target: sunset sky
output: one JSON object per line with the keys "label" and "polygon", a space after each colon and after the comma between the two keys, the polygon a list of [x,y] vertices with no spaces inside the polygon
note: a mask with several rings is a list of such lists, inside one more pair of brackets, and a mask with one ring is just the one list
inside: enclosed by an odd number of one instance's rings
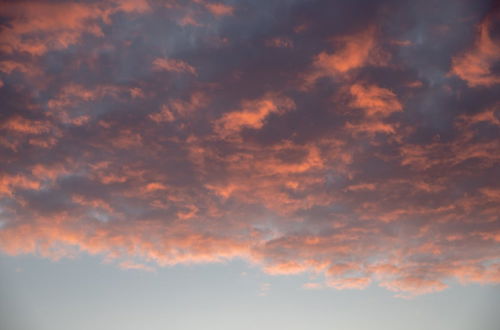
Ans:
{"label": "sunset sky", "polygon": [[0,330],[304,330],[499,330],[500,318],[500,21],[500,2],[492,0],[135,0],[68,1],[52,0],[0,1]]}

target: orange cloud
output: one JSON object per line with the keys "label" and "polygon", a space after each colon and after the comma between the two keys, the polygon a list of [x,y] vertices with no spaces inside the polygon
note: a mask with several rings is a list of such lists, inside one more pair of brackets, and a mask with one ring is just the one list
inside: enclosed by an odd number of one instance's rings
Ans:
{"label": "orange cloud", "polygon": [[[494,140],[483,142],[475,142],[471,141],[475,134],[467,129],[461,131],[461,137],[453,142],[445,143],[434,142],[426,145],[416,145],[408,144],[400,146],[401,164],[405,166],[410,166],[416,169],[425,170],[437,167],[454,167],[459,165],[468,160],[476,160],[481,162],[483,169],[491,166],[500,160],[500,155],[494,151],[500,147],[500,141]],[[463,122],[461,119],[459,122]]]}
{"label": "orange cloud", "polygon": [[429,293],[434,292],[442,291],[448,287],[446,284],[441,282],[441,281],[412,276],[405,276],[407,277],[399,278],[394,280],[381,283],[381,287],[382,286],[392,291],[399,292],[398,297],[406,298],[410,298],[415,296]]}
{"label": "orange cloud", "polygon": [[195,3],[199,4],[203,6],[214,15],[217,16],[222,16],[233,15],[234,11],[234,7],[220,2],[213,2],[205,0],[191,0]]}
{"label": "orange cloud", "polygon": [[110,205],[104,201],[100,199],[96,198],[92,198],[76,194],[72,196],[72,201],[77,204],[84,206],[87,206],[93,208],[100,209],[104,210],[108,212],[113,212],[113,211]]}
{"label": "orange cloud", "polygon": [[358,34],[340,39],[339,41],[343,43],[344,47],[336,53],[330,54],[323,52],[316,56],[314,65],[319,68],[324,70],[331,74],[342,73],[364,66],[368,62],[370,53],[373,49],[375,45],[375,41],[374,37],[375,29],[371,28]]}
{"label": "orange cloud", "polygon": [[[361,289],[377,284],[405,298],[443,290],[452,282],[489,284],[500,282],[498,259],[500,196],[496,175],[500,163],[499,116],[495,98],[482,90],[463,90],[465,84],[432,88],[437,83],[422,73],[411,49],[389,46],[385,52],[380,42],[403,46],[410,45],[396,31],[387,37],[376,21],[370,28],[342,25],[342,30],[359,32],[332,39],[332,48],[322,48],[328,25],[307,17],[290,17],[286,25],[264,24],[255,30],[231,17],[226,25],[212,18],[244,13],[222,2],[109,0],[98,2],[51,3],[10,1],[0,4],[7,22],[0,32],[0,52],[7,56],[0,62],[2,106],[0,129],[0,214],[0,250],[11,255],[26,253],[56,259],[85,253],[99,256],[123,269],[151,270],[155,267],[242,259],[274,276],[300,274],[310,277],[304,288]],[[491,19],[482,23],[475,47],[452,59],[452,71],[471,85],[493,87],[497,47]],[[157,43],[153,27],[169,31],[166,53],[186,55],[179,59],[161,57],[166,50]],[[128,33],[114,33],[127,21],[123,15],[134,15]],[[311,88],[296,88],[305,79],[307,87],[323,77],[330,78]],[[186,25],[204,26],[203,30],[171,25],[177,20]],[[454,107],[433,112],[433,105]],[[419,52],[426,53],[427,43],[418,44]],[[394,65],[389,66],[390,51],[394,53]],[[431,57],[442,51],[440,47],[431,50]],[[267,6],[252,6],[256,12]],[[248,54],[249,45],[258,48]],[[262,18],[252,14],[249,20]]]}
{"label": "orange cloud", "polygon": [[119,148],[124,149],[128,149],[136,147],[140,147],[143,143],[143,140],[141,134],[137,132],[132,132],[131,130],[127,129],[122,131],[117,135],[117,136],[113,138],[111,142],[113,146]]}
{"label": "orange cloud", "polygon": [[205,93],[199,92],[194,92],[187,101],[180,99],[175,99],[168,102],[168,104],[162,104],[160,112],[151,113],[149,116],[150,119],[158,123],[165,122],[172,122],[178,119],[184,119],[192,115],[196,111],[208,105],[209,99]]}
{"label": "orange cloud", "polygon": [[143,13],[148,12],[152,9],[151,8],[147,0],[110,0],[118,7],[114,10],[118,10],[129,13]]}
{"label": "orange cloud", "polygon": [[394,112],[402,111],[403,108],[396,95],[390,90],[373,85],[366,86],[359,84],[353,84],[350,88],[350,94],[352,95],[353,99],[350,104],[351,107],[363,109],[368,116],[375,116],[384,117],[388,116]]}
{"label": "orange cloud", "polygon": [[264,269],[266,273],[274,275],[281,275],[296,274],[304,272],[307,270],[307,266],[301,265],[294,261],[288,261],[290,262],[280,263],[275,264],[265,267]]}
{"label": "orange cloud", "polygon": [[166,190],[167,188],[164,184],[157,182],[153,182],[148,184],[144,187],[144,190],[147,192],[151,192],[161,190]]}
{"label": "orange cloud", "polygon": [[131,270],[140,270],[144,271],[151,272],[155,271],[155,268],[141,263],[136,263],[132,261],[124,261],[119,263],[119,267],[122,269]]}
{"label": "orange cloud", "polygon": [[305,283],[303,286],[304,289],[309,289],[311,290],[316,289],[320,289],[324,286],[320,283],[310,282],[309,283]]}
{"label": "orange cloud", "polygon": [[[88,114],[77,115],[70,109],[83,103],[95,101],[103,98],[107,96],[118,98],[121,92],[123,94],[128,92],[128,90],[119,86],[106,85],[96,86],[92,88],[87,88],[81,85],[73,83],[69,83],[60,89],[58,94],[47,102],[47,105],[50,110],[49,114],[61,122],[67,124],[72,124],[78,126],[86,124],[92,117]],[[88,110],[90,113],[91,109]]]}
{"label": "orange cloud", "polygon": [[259,129],[263,126],[267,117],[272,114],[282,114],[295,108],[294,102],[288,98],[272,94],[268,94],[259,99],[250,101],[248,100],[242,102],[242,109],[227,113],[226,113],[219,119],[215,121],[214,126],[215,131],[222,137],[227,137],[239,133],[243,128]]}
{"label": "orange cloud", "polygon": [[158,112],[154,112],[156,113],[149,114],[149,118],[154,121],[158,123],[165,122],[172,122],[175,120],[175,116],[168,106],[164,105],[162,105],[161,110]]}
{"label": "orange cloud", "polygon": [[84,34],[88,34],[100,37],[105,36],[100,25],[111,23],[110,16],[116,12],[137,13],[143,13],[150,10],[147,0],[107,0],[100,4],[80,3],[56,3],[33,1],[1,2],[0,7],[3,15],[10,19],[9,25],[0,31],[0,50],[6,53],[25,52],[34,55],[42,55],[51,49],[64,49],[79,42]]}
{"label": "orange cloud", "polygon": [[232,15],[234,11],[234,7],[220,3],[215,3],[209,2],[204,4],[206,7],[213,15],[220,16]]}
{"label": "orange cloud", "polygon": [[371,190],[375,190],[376,188],[375,184],[369,183],[363,183],[361,184],[351,185],[346,188],[346,190],[350,191],[354,191]]}
{"label": "orange cloud", "polygon": [[12,195],[13,191],[18,188],[35,190],[39,189],[41,185],[39,181],[30,178],[26,176],[19,175],[8,175],[2,174],[0,177],[0,195]]}
{"label": "orange cloud", "polygon": [[[491,124],[491,125],[500,126],[500,118],[499,120],[500,112],[500,106],[496,106],[485,110],[473,115],[463,115],[460,117],[461,121],[457,123],[461,126],[463,125],[468,126],[483,122]],[[496,114],[499,113],[499,115]]]}
{"label": "orange cloud", "polygon": [[481,193],[483,193],[485,196],[493,201],[500,201],[500,188],[497,189],[488,187],[485,187],[480,189]]}
{"label": "orange cloud", "polygon": [[187,63],[181,60],[173,59],[162,58],[158,58],[153,61],[153,69],[156,71],[161,71],[178,72],[178,73],[182,72],[189,73],[195,75],[197,74],[196,69]]}
{"label": "orange cloud", "polygon": [[491,72],[491,68],[496,62],[500,61],[500,40],[493,40],[490,35],[490,27],[493,22],[494,16],[490,16],[481,23],[478,28],[479,32],[475,42],[474,47],[460,55],[455,56],[452,61],[451,73],[466,81],[470,87],[474,87],[483,86],[487,87],[500,83],[500,77]]}
{"label": "orange cloud", "polygon": [[[1,35],[0,49],[6,53],[19,52],[26,52],[36,55],[40,55],[51,49],[61,49],[78,42],[83,33],[87,33],[102,37],[102,31],[96,19],[105,19],[107,15],[97,6],[75,3],[64,3],[60,4],[37,2],[11,2],[1,4],[1,10],[7,16],[13,18],[9,27],[2,30]],[[36,33],[45,33],[42,39],[36,37]]]}
{"label": "orange cloud", "polygon": [[368,277],[345,277],[347,278],[333,279],[328,279],[326,283],[327,286],[335,288],[339,290],[350,289],[357,289],[359,290],[367,288],[371,283],[371,279]]}
{"label": "orange cloud", "polygon": [[348,131],[353,133],[355,135],[363,133],[370,135],[374,135],[378,133],[389,134],[396,134],[396,126],[392,124],[385,123],[381,121],[377,120],[373,120],[371,121],[366,121],[359,123],[348,123],[344,126]]}
{"label": "orange cloud", "polygon": [[38,120],[32,120],[24,118],[20,116],[15,116],[10,118],[6,121],[0,125],[1,128],[5,130],[22,134],[39,134],[51,132],[50,131],[52,127],[49,122],[46,122]]}
{"label": "orange cloud", "polygon": [[1,61],[0,64],[0,71],[6,73],[6,74],[10,74],[13,72],[18,71],[30,76],[40,75],[41,74],[41,70],[32,64],[14,61],[10,61],[9,60],[5,61]]}
{"label": "orange cloud", "polygon": [[356,135],[361,134],[366,134],[373,136],[379,133],[386,134],[396,134],[400,123],[391,123],[385,120],[388,117],[393,113],[402,111],[403,107],[395,93],[387,89],[379,87],[375,85],[369,85],[356,83],[349,86],[349,106],[355,109],[359,109],[363,111],[361,118],[354,121],[350,121],[345,124],[345,129],[352,134]]}
{"label": "orange cloud", "polygon": [[324,51],[315,56],[313,63],[313,71],[306,78],[306,85],[309,85],[317,79],[324,76],[329,76],[336,77],[347,74],[352,70],[358,69],[368,65],[379,66],[383,66],[387,64],[389,55],[383,51],[378,47],[376,38],[377,30],[374,26],[355,34],[333,39],[335,43],[340,45],[340,49],[332,54]]}
{"label": "orange cloud", "polygon": [[203,26],[195,17],[195,15],[193,12],[189,11],[178,21],[178,24],[182,26],[186,26],[189,25],[198,27]]}

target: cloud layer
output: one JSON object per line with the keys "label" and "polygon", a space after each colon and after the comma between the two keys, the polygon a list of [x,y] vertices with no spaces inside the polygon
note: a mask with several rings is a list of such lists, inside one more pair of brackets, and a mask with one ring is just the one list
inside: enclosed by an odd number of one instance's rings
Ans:
{"label": "cloud layer", "polygon": [[362,289],[376,284],[405,297],[443,290],[453,283],[500,283],[500,14],[490,1],[403,2],[399,1],[295,1],[279,2],[231,1],[137,1],[109,0],[105,1],[1,1],[0,54],[0,250],[9,255],[28,253],[54,259],[95,253],[125,269],[144,269],[186,263],[220,262],[240,257],[274,275],[306,273],[312,278],[305,288]]}

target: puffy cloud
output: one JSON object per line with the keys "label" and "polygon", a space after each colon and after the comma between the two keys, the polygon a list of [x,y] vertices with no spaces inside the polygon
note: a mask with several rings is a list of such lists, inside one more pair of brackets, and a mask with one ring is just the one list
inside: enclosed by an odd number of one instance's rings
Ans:
{"label": "puffy cloud", "polygon": [[[30,253],[56,260],[84,253],[97,255],[123,269],[151,271],[160,266],[242,259],[275,276],[302,274],[312,276],[303,288],[361,289],[378,285],[406,298],[447,289],[453,282],[488,284],[499,282],[499,133],[498,93],[494,15],[463,4],[468,20],[450,10],[458,29],[427,29],[428,18],[421,13],[380,2],[297,1],[254,5],[249,2],[239,9],[222,2],[202,1],[170,2],[109,0],[104,2],[2,2],[5,23],[0,34],[0,95],[2,107],[0,114],[0,250],[11,255]],[[474,48],[462,35],[480,26]],[[452,72],[469,83],[464,85],[447,74],[451,62]],[[443,34],[448,42],[435,42]],[[405,26],[398,17],[410,18]]]}

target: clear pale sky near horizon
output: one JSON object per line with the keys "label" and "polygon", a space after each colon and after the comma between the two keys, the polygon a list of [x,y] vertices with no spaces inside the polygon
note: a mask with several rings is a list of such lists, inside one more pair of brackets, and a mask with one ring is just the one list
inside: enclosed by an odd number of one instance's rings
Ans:
{"label": "clear pale sky near horizon", "polygon": [[239,260],[223,264],[180,266],[159,269],[156,273],[133,270],[122,270],[89,257],[53,262],[31,257],[11,258],[2,257],[0,261],[0,304],[2,329],[15,330],[109,330],[113,329],[128,330],[142,329],[155,330],[234,330],[272,329],[365,330],[441,330],[445,329],[462,330],[496,330],[500,321],[498,310],[500,303],[500,288],[480,285],[463,286],[456,283],[447,291],[407,299],[395,298],[393,293],[373,285],[363,290],[305,289],[300,286],[308,277],[299,275],[278,277],[267,275]]}
{"label": "clear pale sky near horizon", "polygon": [[0,330],[227,330],[231,329],[344,330],[500,330],[500,2],[496,0],[89,0],[0,0]]}

